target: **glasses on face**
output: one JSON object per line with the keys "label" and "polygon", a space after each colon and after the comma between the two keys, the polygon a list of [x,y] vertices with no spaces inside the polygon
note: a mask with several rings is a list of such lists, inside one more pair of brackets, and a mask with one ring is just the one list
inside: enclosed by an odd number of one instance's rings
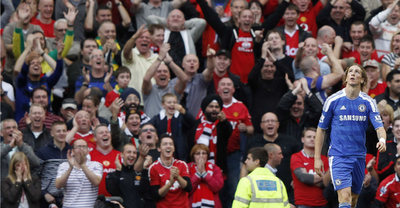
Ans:
{"label": "glasses on face", "polygon": [[86,145],[78,145],[73,147],[75,148],[73,149],[88,149],[88,146]]}
{"label": "glasses on face", "polygon": [[56,31],[60,32],[64,32],[65,31],[66,33],[67,29],[56,29]]}
{"label": "glasses on face", "polygon": [[277,120],[265,120],[260,123],[275,123],[279,121]]}
{"label": "glasses on face", "polygon": [[207,152],[196,152],[195,155],[207,155]]}
{"label": "glasses on face", "polygon": [[151,132],[155,132],[155,129],[148,128],[150,129],[142,129],[142,132],[146,132],[150,131]]}

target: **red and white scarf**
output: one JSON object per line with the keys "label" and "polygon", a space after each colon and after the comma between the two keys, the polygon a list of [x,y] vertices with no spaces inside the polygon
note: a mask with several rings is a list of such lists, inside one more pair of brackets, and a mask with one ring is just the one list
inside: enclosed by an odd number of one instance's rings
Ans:
{"label": "red and white scarf", "polygon": [[207,121],[203,115],[200,119],[201,119],[201,123],[199,125],[196,130],[195,141],[198,144],[203,144],[209,147],[210,151],[210,156],[208,161],[214,164],[215,164],[216,158],[216,154],[217,148],[216,143],[217,145],[217,131],[216,127],[219,121],[213,122]]}
{"label": "red and white scarf", "polygon": [[[202,180],[198,185],[197,190],[193,193],[192,208],[200,208],[204,207],[211,208],[215,207],[214,199],[214,195],[212,192]],[[205,167],[205,171],[209,174],[213,175],[213,166],[210,162],[206,162]],[[193,162],[190,167],[190,173],[195,174],[197,171],[197,165]]]}

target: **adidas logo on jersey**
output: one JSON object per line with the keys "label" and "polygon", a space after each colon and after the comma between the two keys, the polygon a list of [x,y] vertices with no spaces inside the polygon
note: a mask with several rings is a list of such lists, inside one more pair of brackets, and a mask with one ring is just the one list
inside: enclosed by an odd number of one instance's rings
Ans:
{"label": "adidas logo on jersey", "polygon": [[342,110],[346,110],[346,107],[344,105],[339,109]]}

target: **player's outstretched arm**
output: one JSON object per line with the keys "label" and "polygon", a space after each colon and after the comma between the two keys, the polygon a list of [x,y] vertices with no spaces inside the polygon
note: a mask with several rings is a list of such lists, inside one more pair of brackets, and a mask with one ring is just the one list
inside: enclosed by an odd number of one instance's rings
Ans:
{"label": "player's outstretched arm", "polygon": [[376,129],[377,135],[379,139],[379,141],[376,146],[377,149],[381,152],[385,152],[386,150],[386,132],[384,128],[382,127],[380,127]]}
{"label": "player's outstretched arm", "polygon": [[317,174],[321,177],[322,177],[323,167],[323,163],[321,159],[321,155],[322,145],[324,141],[324,138],[326,130],[325,129],[317,128],[316,136],[315,141],[315,152],[314,157],[315,161],[314,164],[314,168]]}

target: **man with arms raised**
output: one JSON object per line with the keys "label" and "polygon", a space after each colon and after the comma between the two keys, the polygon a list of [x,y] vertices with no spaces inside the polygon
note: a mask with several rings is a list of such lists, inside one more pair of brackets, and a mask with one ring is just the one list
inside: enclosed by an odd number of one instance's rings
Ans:
{"label": "man with arms raised", "polygon": [[321,159],[321,151],[326,129],[331,126],[330,145],[329,156],[332,181],[335,189],[338,193],[339,201],[339,208],[345,208],[356,207],[358,196],[360,194],[364,178],[366,148],[365,145],[365,132],[368,126],[368,119],[369,117],[376,130],[379,140],[376,147],[382,152],[386,151],[386,135],[378,109],[371,97],[361,91],[364,86],[369,81],[364,68],[355,64],[347,68],[344,79],[346,83],[346,87],[328,98],[324,105],[322,114],[318,126],[315,143],[315,160],[314,167],[317,174],[322,177],[323,163]]}

